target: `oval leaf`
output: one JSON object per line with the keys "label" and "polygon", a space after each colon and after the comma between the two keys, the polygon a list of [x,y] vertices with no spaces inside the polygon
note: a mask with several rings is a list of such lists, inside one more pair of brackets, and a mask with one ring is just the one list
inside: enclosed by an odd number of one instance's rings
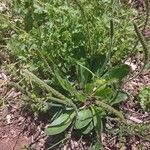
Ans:
{"label": "oval leaf", "polygon": [[45,129],[45,133],[48,135],[55,135],[61,133],[67,129],[70,125],[72,121],[70,120],[60,125],[54,126],[50,126]]}
{"label": "oval leaf", "polygon": [[[61,116],[56,119],[57,121],[54,120],[45,130],[45,133],[48,135],[55,135],[63,132],[69,127],[72,122],[73,119],[75,115],[75,113],[73,113],[70,115],[69,116],[65,122],[60,121],[62,117],[63,120],[66,119],[66,115],[62,114]],[[60,123],[61,122],[61,124],[57,124]]]}
{"label": "oval leaf", "polygon": [[82,132],[83,134],[87,134],[91,132],[94,127],[93,122],[92,120],[85,128],[83,128]]}
{"label": "oval leaf", "polygon": [[128,75],[131,69],[131,67],[130,66],[126,64],[121,64],[123,65],[116,66],[109,71],[108,74],[109,78],[114,79],[121,80]]}
{"label": "oval leaf", "polygon": [[65,122],[69,119],[72,112],[73,111],[64,111],[66,112],[62,112],[59,117],[54,120],[54,121],[49,124],[49,126],[56,126],[64,123]]}
{"label": "oval leaf", "polygon": [[119,92],[116,97],[117,98],[113,99],[113,102],[112,100],[111,105],[117,104],[121,102],[126,100],[128,98],[128,94],[124,92]]}
{"label": "oval leaf", "polygon": [[112,92],[113,92],[111,88],[110,87],[106,87],[102,88],[100,87],[101,88],[97,89],[96,93],[94,95],[99,97],[106,98],[110,98],[112,96]]}
{"label": "oval leaf", "polygon": [[79,110],[78,116],[75,123],[75,127],[76,129],[80,129],[83,128],[91,122],[93,115],[91,109],[84,109],[80,111]]}
{"label": "oval leaf", "polygon": [[90,60],[91,64],[90,62],[90,67],[91,71],[97,74],[98,76],[100,73],[103,65],[104,65],[106,57],[106,55],[100,54],[95,54],[95,56],[94,54]]}

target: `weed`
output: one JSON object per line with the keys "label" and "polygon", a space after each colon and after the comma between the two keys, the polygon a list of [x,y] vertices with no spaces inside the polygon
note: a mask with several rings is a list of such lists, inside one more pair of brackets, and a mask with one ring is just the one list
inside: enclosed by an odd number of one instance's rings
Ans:
{"label": "weed", "polygon": [[[11,85],[23,92],[23,98],[26,103],[30,104],[32,109],[37,113],[46,111],[53,112],[54,115],[45,131],[49,135],[54,135],[64,132],[70,128],[80,131],[84,134],[88,134],[93,131],[95,131],[99,141],[99,136],[103,129],[103,119],[112,114],[116,115],[125,125],[127,123],[122,113],[118,111],[116,106],[121,102],[127,99],[128,95],[120,88],[131,71],[131,67],[128,65],[120,63],[123,57],[124,57],[130,53],[130,47],[133,46],[135,34],[137,35],[144,49],[144,53],[147,54],[147,46],[138,26],[132,22],[134,12],[130,8],[128,9],[118,1],[101,1],[95,0],[91,1],[85,0],[75,1],[53,0],[49,1],[45,0],[27,0],[25,1],[15,0],[11,2],[10,12],[8,15],[4,14],[1,15],[2,20],[12,31],[11,37],[7,42],[7,46],[18,61],[22,64],[22,68],[20,70],[21,76],[24,77],[21,83],[23,86],[13,83]],[[145,54],[145,64],[147,60],[147,58]]]}
{"label": "weed", "polygon": [[144,110],[144,111],[148,111],[149,113],[150,109],[150,87],[141,87],[138,95],[138,98],[140,102],[141,106]]}

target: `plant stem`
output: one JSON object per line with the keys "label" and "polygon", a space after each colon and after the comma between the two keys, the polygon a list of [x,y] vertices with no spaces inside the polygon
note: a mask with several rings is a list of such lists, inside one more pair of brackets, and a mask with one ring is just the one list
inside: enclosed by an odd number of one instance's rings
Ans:
{"label": "plant stem", "polygon": [[85,32],[86,34],[87,32],[87,38],[86,36],[87,40],[87,46],[88,44],[87,49],[90,55],[90,53],[92,53],[91,43],[90,30],[89,24],[87,16],[86,16],[83,8],[79,2],[77,1],[79,0],[74,0],[75,3],[79,8],[81,12],[82,17],[85,25],[86,25]]}
{"label": "plant stem", "polygon": [[53,72],[45,57],[42,52],[38,49],[36,50],[41,58],[44,62],[44,63],[48,69],[49,73],[52,74],[53,74]]}
{"label": "plant stem", "polygon": [[63,142],[71,137],[72,136],[68,136],[66,137],[53,145],[50,147],[46,149],[49,150],[53,148],[62,142]]}
{"label": "plant stem", "polygon": [[103,107],[106,111],[109,111],[113,113],[118,117],[120,118],[122,122],[126,124],[127,123],[125,118],[124,118],[123,114],[109,105],[99,100],[96,100],[96,105]]}
{"label": "plant stem", "polygon": [[146,41],[144,37],[140,31],[140,30],[136,23],[132,24],[134,25],[134,28],[138,38],[143,48],[144,60],[143,59],[144,64],[139,72],[134,76],[130,79],[124,82],[126,83],[132,80],[140,75],[144,69],[148,61],[149,56],[148,47]]}
{"label": "plant stem", "polygon": [[149,7],[150,3],[149,0],[145,0],[146,10],[146,14],[145,23],[143,28],[143,32],[145,30],[148,23],[149,17],[150,5]]}
{"label": "plant stem", "polygon": [[78,114],[78,110],[76,106],[72,101],[73,100],[69,99],[59,92],[54,89],[50,86],[48,85],[39,78],[32,73],[26,69],[23,71],[23,74],[24,76],[29,78],[36,83],[42,88],[46,90],[47,92],[51,93],[55,96],[65,101],[65,104],[66,102],[68,106],[72,106],[77,114]]}
{"label": "plant stem", "polygon": [[23,71],[23,74],[24,76],[29,78],[36,83],[49,92],[58,97],[65,100],[66,98],[66,97],[51,87],[44,82],[35,75],[26,69]]}
{"label": "plant stem", "polygon": [[[147,26],[149,18],[150,12],[149,14],[150,10],[150,4],[149,0],[145,0],[146,9],[146,13],[144,25],[142,31],[143,32],[144,32]],[[130,56],[132,58],[134,54],[134,52],[139,42],[139,38],[136,42],[135,40],[135,43],[132,49],[131,48],[131,52],[129,56],[127,56],[127,58],[123,61],[125,62]]]}
{"label": "plant stem", "polygon": [[30,99],[32,98],[32,95],[24,89],[18,84],[13,82],[12,81],[9,85],[15,88],[20,91],[20,92],[24,94]]}

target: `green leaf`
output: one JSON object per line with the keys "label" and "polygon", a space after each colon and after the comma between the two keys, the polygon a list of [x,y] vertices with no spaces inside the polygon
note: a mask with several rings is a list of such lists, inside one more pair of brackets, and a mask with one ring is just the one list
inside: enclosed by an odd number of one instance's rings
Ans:
{"label": "green leaf", "polygon": [[84,48],[84,46],[80,46],[76,48],[74,48],[72,54],[73,52],[73,57],[78,60],[80,60],[82,58],[86,58],[85,46]]}
{"label": "green leaf", "polygon": [[99,87],[101,88],[97,89],[95,94],[93,95],[104,98],[109,98],[112,94],[112,89],[109,87],[105,87],[103,88]]}
{"label": "green leaf", "polygon": [[91,71],[97,74],[98,76],[101,71],[101,69],[105,61],[106,57],[105,55],[100,54],[96,54],[91,58],[90,62],[91,60],[90,67]]}
{"label": "green leaf", "polygon": [[102,148],[102,146],[98,140],[97,140],[94,145],[93,144],[90,150],[101,150]]}
{"label": "green leaf", "polygon": [[69,92],[74,91],[74,89],[71,84],[68,80],[69,79],[64,79],[59,75],[58,71],[55,71],[55,75],[59,83],[62,87],[63,89]]}
{"label": "green leaf", "polygon": [[76,92],[74,93],[78,101],[85,102],[86,98],[87,98],[85,94],[82,92]]}
{"label": "green leaf", "polygon": [[82,92],[78,92],[71,84],[68,80],[69,79],[63,79],[56,70],[55,72],[55,75],[60,84],[64,90],[68,91],[71,95],[75,95],[75,97],[76,97],[78,101],[84,102],[86,99],[86,97],[84,93]]}
{"label": "green leaf", "polygon": [[98,121],[97,118],[96,112],[94,108],[94,106],[89,107],[91,108],[93,116],[93,125],[96,126],[97,126]]}
{"label": "green leaf", "polygon": [[84,92],[88,94],[92,92],[94,87],[95,87],[95,84],[91,83],[87,83],[89,84],[86,84],[84,90],[86,91]]}
{"label": "green leaf", "polygon": [[128,65],[124,64],[121,65],[113,67],[115,68],[110,69],[110,71],[108,73],[109,79],[114,79],[121,80],[128,75],[131,69],[132,68]]}
{"label": "green leaf", "polygon": [[50,124],[49,125],[45,130],[45,133],[48,135],[55,135],[61,133],[67,129],[70,125],[71,124],[74,117],[75,117],[75,113],[70,114],[70,113],[69,111],[69,115],[66,113],[62,114],[55,120]]}
{"label": "green leaf", "polygon": [[87,108],[89,109],[84,109],[80,111],[79,111],[75,124],[75,128],[78,129],[79,129],[83,128],[91,122],[93,115],[91,109]]}
{"label": "green leaf", "polygon": [[70,125],[72,122],[72,120],[68,119],[70,120],[68,120],[62,124],[60,125],[54,126],[50,126],[45,129],[45,133],[48,135],[55,135],[61,133],[67,129]]}
{"label": "green leaf", "polygon": [[59,125],[65,122],[66,122],[66,119],[67,121],[69,117],[70,119],[70,115],[74,112],[70,111],[64,111],[66,112],[62,112],[59,117],[54,120],[54,121],[49,124],[49,126],[54,126]]}
{"label": "green leaf", "polygon": [[24,18],[25,30],[26,31],[28,32],[32,29],[34,20],[33,15],[34,12],[33,1],[29,1],[31,2],[26,2],[25,6],[27,10],[27,12]]}
{"label": "green leaf", "polygon": [[112,100],[111,105],[117,104],[123,101],[124,101],[128,98],[128,94],[124,92],[118,92],[117,97],[116,95],[115,99],[113,99],[113,102]]}
{"label": "green leaf", "polygon": [[85,134],[89,134],[92,130],[94,128],[93,121],[91,121],[87,126],[82,129],[82,133]]}
{"label": "green leaf", "polygon": [[87,61],[84,60],[76,62],[77,63],[76,67],[76,71],[78,79],[79,84],[82,86],[84,86],[88,81],[90,76],[91,78],[91,74],[93,77],[94,75],[89,69],[89,63],[88,65]]}
{"label": "green leaf", "polygon": [[93,119],[95,129],[98,139],[102,131],[103,127],[102,120],[102,116],[104,115],[104,111],[101,111],[103,110],[97,107],[93,106],[92,109],[95,114],[95,117]]}

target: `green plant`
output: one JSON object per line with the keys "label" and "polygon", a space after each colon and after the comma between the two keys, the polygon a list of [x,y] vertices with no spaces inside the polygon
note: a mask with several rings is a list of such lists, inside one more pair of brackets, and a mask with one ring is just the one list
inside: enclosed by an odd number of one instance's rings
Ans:
{"label": "green plant", "polygon": [[[97,77],[91,78],[91,82],[85,82],[82,86],[82,90],[77,90],[74,85],[73,87],[71,84],[67,79],[63,79],[59,74],[55,73],[57,79],[61,87],[62,88],[68,92],[67,97],[63,95],[46,84],[40,79],[27,70],[23,71],[23,75],[26,77],[30,78],[31,81],[33,81],[41,87],[39,88],[45,89],[48,93],[47,102],[52,102],[55,104],[59,103],[67,107],[64,109],[59,110],[59,113],[57,112],[49,126],[46,130],[46,132],[50,135],[52,135],[60,133],[67,129],[71,124],[73,125],[75,129],[77,129],[81,130],[84,134],[88,134],[93,128],[98,129],[95,131],[99,132],[100,129],[99,125],[102,120],[101,120],[106,114],[106,112],[110,113],[114,113],[117,117],[118,116],[125,124],[126,122],[122,114],[111,106],[112,105],[116,104],[126,99],[127,98],[127,94],[121,91],[112,84],[118,85],[117,84],[129,73],[130,69],[131,68],[127,65],[120,65],[109,70],[103,78]],[[86,72],[86,74],[83,74],[85,70],[82,70],[82,77],[86,77],[84,76],[88,74],[87,73],[91,74],[91,72]],[[117,73],[120,72],[120,74]]]}
{"label": "green plant", "polygon": [[[93,73],[94,77],[92,77],[90,82],[85,82],[82,86],[82,90],[78,90],[75,86],[76,85],[72,86],[70,82],[66,79],[63,79],[59,74],[55,72],[56,77],[61,87],[68,92],[67,97],[65,96],[48,85],[36,76],[27,70],[23,70],[23,76],[27,79],[29,79],[37,84],[43,90],[47,90],[47,95],[43,101],[43,103],[48,104],[49,107],[55,107],[55,108],[59,107],[53,117],[49,126],[45,131],[47,134],[52,135],[58,134],[64,131],[71,125],[75,129],[80,130],[84,134],[90,133],[94,129],[97,133],[98,137],[102,129],[102,119],[109,114],[113,113],[121,119],[125,124],[126,122],[122,114],[111,106],[116,104],[126,99],[127,98],[127,94],[121,91],[115,86],[129,73],[130,69],[129,65],[121,65],[111,69],[105,74],[103,78],[97,76]],[[29,101],[33,99],[37,100],[37,97],[33,96],[28,92],[18,85],[12,82],[12,86],[13,86],[21,91],[25,94]],[[83,74],[85,70],[82,67],[82,76],[87,74],[87,73],[91,74],[91,72],[86,72],[86,74]],[[86,67],[86,71],[88,70]],[[120,72],[120,74],[116,73]]]}
{"label": "green plant", "polygon": [[[114,114],[124,123],[127,123],[122,113],[116,109],[118,104],[126,99],[127,99],[127,93],[123,92],[121,88],[125,78],[129,75],[131,69],[129,65],[118,63],[122,58],[128,54],[130,50],[129,47],[134,43],[133,38],[136,33],[144,49],[145,54],[147,54],[147,46],[143,37],[137,25],[132,22],[133,13],[126,9],[127,8],[116,1],[101,1],[95,0],[91,1],[85,0],[75,1],[54,0],[50,1],[44,0],[25,0],[27,1],[14,0],[11,4],[11,10],[9,15],[2,14],[1,17],[4,22],[13,30],[11,37],[7,43],[7,46],[21,64],[21,76],[24,76],[23,81],[19,84],[12,83],[11,86],[13,86],[23,93],[22,99],[36,112],[44,112],[48,111],[52,114],[54,114],[52,118],[48,117],[50,120],[50,124],[44,131],[49,135],[53,135],[61,133],[70,128],[71,129],[80,130],[83,134],[87,134],[93,131],[97,133],[98,140],[104,124],[103,121],[106,117],[106,116]],[[147,57],[144,58],[147,62]]]}
{"label": "green plant", "polygon": [[118,149],[120,149],[127,146],[130,142],[130,139],[132,142],[133,138],[137,138],[135,139],[139,140],[143,142],[140,142],[136,145],[138,149],[140,149],[144,147],[144,143],[145,141],[149,142],[150,141],[149,138],[150,140],[150,135],[148,134],[150,130],[149,125],[148,123],[144,123],[136,124],[138,123],[133,124],[135,123],[129,124],[123,124],[118,122],[118,124],[116,121],[116,126],[114,127],[109,126],[109,128],[107,128],[105,132],[107,136],[108,141],[113,137],[117,139],[117,144],[115,145],[118,145]]}
{"label": "green plant", "polygon": [[138,98],[140,102],[141,107],[146,111],[148,111],[149,113],[150,109],[150,87],[141,87],[139,91]]}
{"label": "green plant", "polygon": [[[30,0],[23,1],[17,0],[13,0],[11,3],[10,15],[1,15],[2,19],[8,25],[15,31],[8,42],[8,47],[15,56],[18,56],[17,59],[29,66],[35,70],[38,68],[44,72],[44,74],[50,70],[45,60],[47,60],[49,66],[53,66],[53,63],[62,67],[65,72],[71,60],[67,56],[73,56],[78,59],[82,57],[86,54],[87,55],[83,57],[88,57],[92,55],[102,54],[106,54],[110,48],[109,27],[110,20],[112,19],[114,23],[115,37],[113,40],[113,47],[111,52],[110,57],[112,57],[112,61],[118,62],[129,53],[130,53],[130,49],[126,47],[132,47],[134,41],[131,41],[135,35],[131,19],[135,15],[135,11],[125,5],[120,4],[118,1],[114,1],[111,5],[111,0],[105,1],[70,1],[54,0],[50,2],[45,0],[45,1],[38,0],[34,1]],[[40,55],[47,57],[44,60]]]}

